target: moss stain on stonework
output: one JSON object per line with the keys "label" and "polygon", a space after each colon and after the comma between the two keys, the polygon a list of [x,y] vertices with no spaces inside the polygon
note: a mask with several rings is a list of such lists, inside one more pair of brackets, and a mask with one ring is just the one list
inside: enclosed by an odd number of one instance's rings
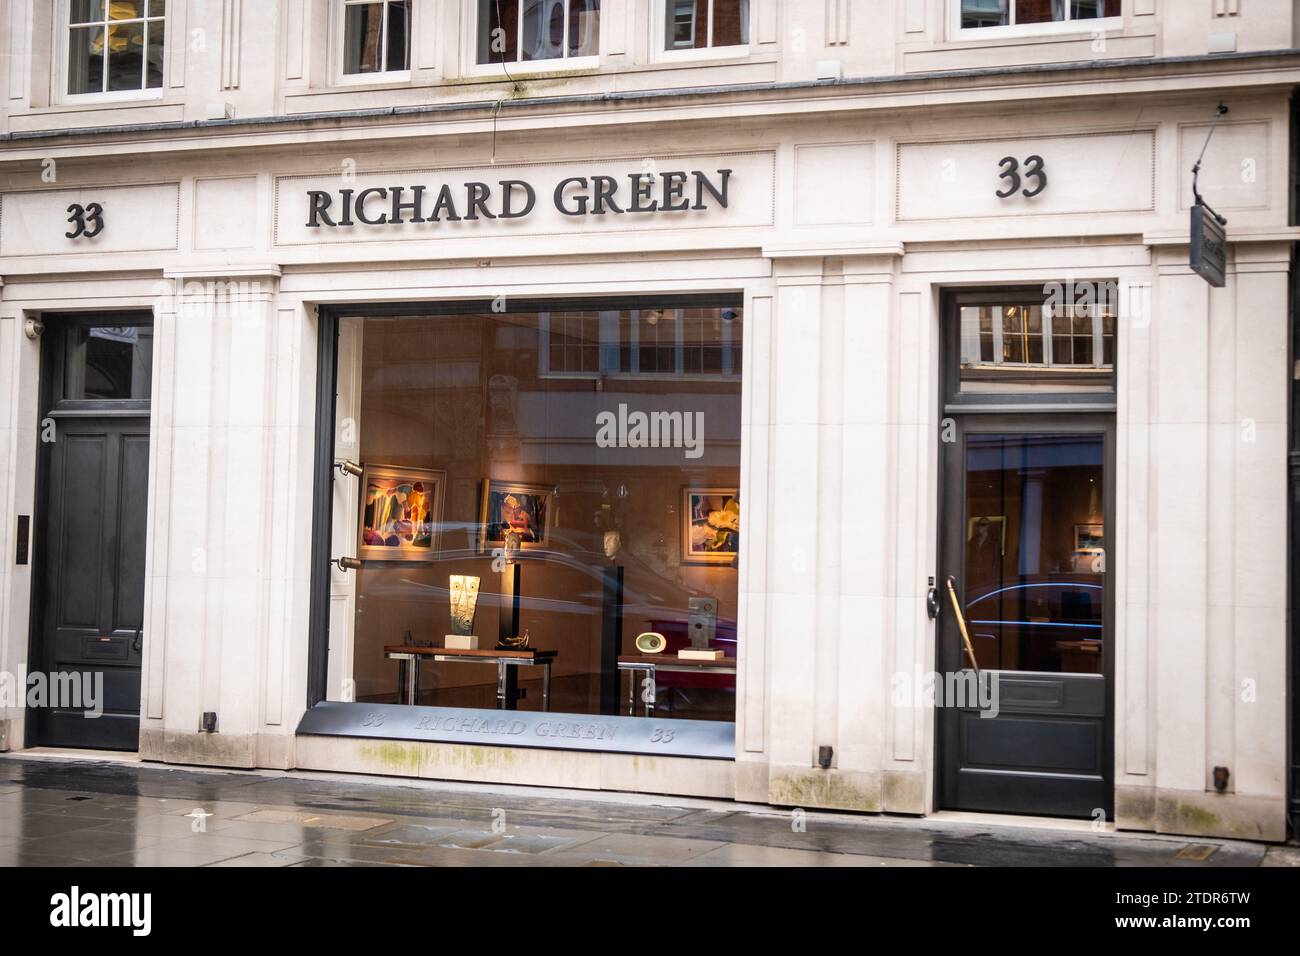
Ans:
{"label": "moss stain on stonework", "polygon": [[376,745],[364,745],[360,752],[363,759],[380,764],[388,771],[411,775],[418,774],[421,754],[419,746],[389,742]]}
{"label": "moss stain on stonework", "polygon": [[1216,832],[1222,823],[1218,815],[1195,805],[1181,802],[1175,805],[1173,815],[1179,832],[1202,833]]}

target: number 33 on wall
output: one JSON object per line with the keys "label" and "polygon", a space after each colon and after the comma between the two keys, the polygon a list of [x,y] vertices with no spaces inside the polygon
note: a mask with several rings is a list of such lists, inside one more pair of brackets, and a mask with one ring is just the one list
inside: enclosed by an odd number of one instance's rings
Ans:
{"label": "number 33 on wall", "polygon": [[72,227],[71,231],[65,232],[65,237],[70,239],[83,238],[93,238],[101,233],[105,227],[102,206],[98,203],[90,203],[84,206],[80,204],[73,204],[67,207],[68,217],[67,221]]}
{"label": "number 33 on wall", "polygon": [[1021,190],[1022,184],[1022,173],[1020,161],[1009,155],[998,162],[1002,171],[999,178],[1008,184],[994,194],[999,198],[1006,199],[1021,191],[1024,198],[1034,198],[1046,189],[1048,183],[1044,159],[1036,154],[1024,159],[1023,178],[1035,180],[1033,188]]}

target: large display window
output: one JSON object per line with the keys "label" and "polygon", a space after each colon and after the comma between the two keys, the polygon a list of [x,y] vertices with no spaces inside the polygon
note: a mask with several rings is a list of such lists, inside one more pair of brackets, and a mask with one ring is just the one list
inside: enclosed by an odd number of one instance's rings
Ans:
{"label": "large display window", "polygon": [[743,301],[737,296],[520,302],[499,300],[336,314],[332,454],[320,461],[330,472],[330,573],[326,697],[330,701],[732,722],[735,716],[738,568],[743,510],[739,491]]}

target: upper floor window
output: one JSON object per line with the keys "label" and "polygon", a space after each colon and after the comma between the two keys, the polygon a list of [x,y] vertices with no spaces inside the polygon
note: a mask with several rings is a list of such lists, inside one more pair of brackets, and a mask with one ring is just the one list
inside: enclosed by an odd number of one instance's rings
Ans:
{"label": "upper floor window", "polygon": [[961,28],[965,29],[1094,20],[1118,16],[1120,12],[1120,0],[961,0]]}
{"label": "upper floor window", "polygon": [[373,2],[369,0],[344,0],[344,45],[343,74],[361,74],[409,70],[410,42],[410,0],[389,0],[385,2]]}
{"label": "upper floor window", "polygon": [[665,49],[670,50],[694,49],[746,45],[749,41],[750,0],[664,0],[666,17],[665,30]]}
{"label": "upper floor window", "polygon": [[572,57],[595,56],[599,51],[599,30],[600,0],[479,0],[478,47],[477,61],[481,64],[523,62]]}
{"label": "upper floor window", "polygon": [[70,95],[157,89],[163,86],[163,67],[166,0],[69,0],[68,91]]}

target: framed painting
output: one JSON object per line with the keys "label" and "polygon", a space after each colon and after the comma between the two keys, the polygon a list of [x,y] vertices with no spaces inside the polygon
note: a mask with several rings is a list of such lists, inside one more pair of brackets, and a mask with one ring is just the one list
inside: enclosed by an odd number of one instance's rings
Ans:
{"label": "framed painting", "polygon": [[366,561],[420,561],[435,559],[438,549],[438,526],[442,518],[446,473],[442,471],[384,465],[366,464],[361,481],[362,487],[357,556]]}
{"label": "framed painting", "polygon": [[1105,552],[1104,524],[1098,523],[1094,524],[1078,524],[1074,526],[1075,554],[1101,554]]}
{"label": "framed painting", "polygon": [[527,549],[547,546],[552,519],[554,487],[550,486],[484,479],[482,484],[480,508],[479,550],[484,552],[504,546],[506,532],[512,531],[518,534],[521,548]]}
{"label": "framed painting", "polygon": [[686,564],[729,565],[735,561],[739,551],[740,519],[739,489],[734,487],[697,487],[687,486],[682,489],[681,520],[681,561]]}
{"label": "framed painting", "polygon": [[1006,515],[990,515],[969,517],[967,523],[967,542],[968,552],[978,552],[987,549],[995,549],[999,557],[1006,554]]}

